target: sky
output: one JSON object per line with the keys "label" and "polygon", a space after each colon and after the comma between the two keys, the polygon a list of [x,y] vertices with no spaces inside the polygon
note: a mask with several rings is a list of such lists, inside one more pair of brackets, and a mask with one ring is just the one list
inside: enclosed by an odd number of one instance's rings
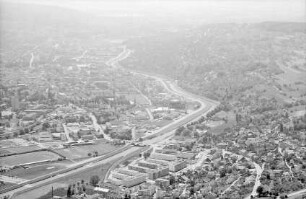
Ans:
{"label": "sky", "polygon": [[210,23],[219,22],[223,23],[232,22],[249,22],[276,21],[306,21],[306,0],[191,0],[136,0],[54,0],[10,0],[10,2],[28,2],[49,5],[54,5],[77,10],[100,16],[125,17],[131,16],[136,17],[157,17],[177,19],[179,20],[183,19],[201,23]]}

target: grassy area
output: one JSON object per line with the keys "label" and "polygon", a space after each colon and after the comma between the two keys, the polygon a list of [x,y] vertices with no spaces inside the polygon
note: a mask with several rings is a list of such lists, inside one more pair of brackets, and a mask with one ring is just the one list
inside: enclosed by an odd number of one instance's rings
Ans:
{"label": "grassy area", "polygon": [[78,182],[79,182],[82,180],[86,181],[84,182],[89,182],[91,176],[98,175],[100,179],[104,179],[105,176],[108,170],[115,161],[111,161],[113,162],[109,162],[106,164],[101,165],[93,167],[85,172],[83,172],[67,176],[66,178],[63,178],[58,182],[63,183],[64,183],[68,185],[71,184]]}
{"label": "grassy area", "polygon": [[18,199],[33,198],[38,198],[44,196],[44,195],[52,190],[52,186],[54,190],[62,188],[66,189],[67,187],[67,185],[65,184],[58,183],[54,183],[52,184],[40,187],[31,191],[23,193],[13,198]]}
{"label": "grassy area", "polygon": [[142,105],[149,104],[148,100],[143,96],[140,94],[127,94],[126,97],[129,101],[133,101],[136,100],[136,103]]}
{"label": "grassy area", "polygon": [[8,154],[12,153],[8,150],[6,149],[0,149],[0,155]]}
{"label": "grassy area", "polygon": [[4,148],[9,147],[14,147],[17,145],[11,140],[1,140],[0,143],[1,147],[6,147]]}
{"label": "grassy area", "polygon": [[10,183],[5,182],[5,183],[0,185],[0,190],[3,190],[16,184]]}
{"label": "grassy area", "polygon": [[118,148],[118,146],[115,146],[106,142],[105,140],[99,140],[93,145],[75,146],[69,147],[71,148],[60,149],[54,150],[57,152],[63,155],[69,159],[77,159],[84,158],[88,157],[88,153],[94,154],[92,153],[95,151],[97,151],[99,155],[102,155],[110,152]]}
{"label": "grassy area", "polygon": [[41,148],[35,145],[30,145],[32,146],[23,146],[8,148],[4,149],[6,150],[10,153],[21,153],[25,152],[32,151],[40,149]]}
{"label": "grassy area", "polygon": [[235,115],[234,113],[230,111],[230,112],[221,111],[215,115],[215,118],[224,119],[228,121],[226,122],[225,122],[222,120],[214,121],[212,121],[208,122],[212,125],[207,125],[211,127],[211,129],[210,131],[215,134],[222,134],[226,128],[230,128],[236,125],[236,120]]}
{"label": "grassy area", "polygon": [[17,155],[4,157],[1,158],[1,165],[7,165],[11,166],[15,165],[24,164],[32,162],[47,160],[57,160],[60,156],[57,155],[57,154],[46,151],[41,151],[37,152],[29,153]]}
{"label": "grassy area", "polygon": [[[54,189],[53,192],[53,196],[66,197],[67,195],[67,187],[59,187],[61,188]],[[88,195],[92,195],[96,192],[92,189],[94,189],[94,187],[88,186],[87,187],[87,188],[85,192]],[[39,197],[38,199],[48,199],[52,198],[52,191],[50,190],[47,194]]]}
{"label": "grassy area", "polygon": [[17,177],[29,180],[44,175],[48,173],[54,172],[59,170],[62,169],[67,168],[63,165],[65,164],[54,163],[53,164],[39,165],[33,166],[29,168],[26,169],[22,168],[18,168],[7,172],[3,175],[10,176],[17,176]]}
{"label": "grassy area", "polygon": [[[15,199],[33,198],[37,198],[42,197],[46,195],[46,193],[50,192],[52,188],[52,185],[54,190],[64,188],[66,191],[69,184],[74,184],[83,180],[87,183],[89,182],[91,176],[95,175],[99,175],[100,179],[104,179],[108,169],[110,168],[113,163],[117,161],[118,160],[114,160],[105,164],[92,167],[84,172],[82,172],[66,176],[55,181],[51,184],[43,186],[27,192],[21,194],[15,197]],[[54,192],[57,193],[59,192]]]}
{"label": "grassy area", "polygon": [[177,135],[173,136],[170,140],[175,140],[181,142],[185,141],[188,142],[192,142],[198,140],[195,138],[182,136],[178,136]]}
{"label": "grassy area", "polygon": [[162,120],[158,121],[154,121],[150,123],[153,125],[156,125],[158,127],[162,127],[167,125],[173,122],[173,120]]}

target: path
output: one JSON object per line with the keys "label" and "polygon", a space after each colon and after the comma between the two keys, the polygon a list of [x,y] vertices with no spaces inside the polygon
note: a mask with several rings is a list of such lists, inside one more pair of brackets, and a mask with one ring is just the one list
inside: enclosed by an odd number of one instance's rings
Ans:
{"label": "path", "polygon": [[105,134],[103,129],[102,128],[97,122],[97,120],[94,114],[90,113],[89,116],[91,119],[93,123],[93,125],[96,131],[97,131],[103,134],[104,139],[111,141],[113,140],[109,135]]}
{"label": "path", "polygon": [[64,129],[65,134],[67,139],[67,142],[73,142],[74,140],[70,137],[68,128],[67,127],[64,123],[62,125]]}

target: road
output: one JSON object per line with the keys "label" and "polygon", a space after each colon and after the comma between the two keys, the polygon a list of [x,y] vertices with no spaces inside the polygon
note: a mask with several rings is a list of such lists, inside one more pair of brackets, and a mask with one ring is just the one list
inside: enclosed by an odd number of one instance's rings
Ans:
{"label": "road", "polygon": [[192,164],[188,166],[188,169],[194,170],[202,165],[203,163],[209,155],[209,154],[211,150],[209,149],[204,151],[203,151],[198,154],[199,158],[195,164]]}
{"label": "road", "polygon": [[294,178],[293,174],[292,169],[289,165],[287,161],[284,157],[284,151],[283,153],[280,147],[278,147],[278,151],[282,156],[285,164],[289,170],[292,178]]}
{"label": "road", "polygon": [[64,129],[65,134],[68,142],[73,142],[74,140],[70,137],[69,132],[66,125],[64,124],[62,124],[62,125]]}
{"label": "road", "polygon": [[257,188],[261,185],[260,178],[262,174],[263,170],[264,172],[264,167],[265,163],[264,162],[261,168],[260,165],[256,164],[258,163],[253,162],[254,165],[257,173],[256,176],[255,182],[251,195],[256,196],[257,194]]}
{"label": "road", "polygon": [[116,67],[120,67],[119,62],[120,61],[125,59],[133,52],[125,47],[127,46],[123,46],[123,50],[117,57],[113,58],[106,62],[106,65],[116,68]]}
{"label": "road", "polygon": [[231,184],[231,185],[224,190],[220,195],[223,196],[226,192],[230,191],[233,186],[238,182],[241,177],[240,175],[238,178],[239,179],[237,179],[232,183]]}
{"label": "road", "polygon": [[32,64],[34,60],[34,55],[35,54],[31,53],[31,58],[29,64],[29,68],[32,68]]}
{"label": "road", "polygon": [[93,123],[93,125],[96,131],[98,131],[102,133],[104,137],[104,139],[111,141],[112,141],[112,138],[108,135],[104,133],[104,131],[101,126],[97,123],[97,118],[96,120],[95,114],[94,116],[91,112],[89,115],[89,116],[91,119]]}

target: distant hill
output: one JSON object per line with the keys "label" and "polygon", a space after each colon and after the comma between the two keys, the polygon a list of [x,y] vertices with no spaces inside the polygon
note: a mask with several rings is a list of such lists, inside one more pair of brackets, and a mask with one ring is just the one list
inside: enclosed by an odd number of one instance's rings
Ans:
{"label": "distant hill", "polygon": [[227,93],[238,93],[250,88],[256,84],[263,83],[272,76],[279,74],[283,72],[279,67],[278,63],[285,63],[300,56],[296,54],[297,49],[303,49],[304,45],[305,37],[294,37],[293,32],[304,32],[304,23],[294,23],[266,22],[255,24],[237,24],[233,23],[215,24],[204,25],[193,29],[175,32],[162,32],[158,35],[131,40],[127,43],[128,47],[134,50],[133,55],[128,59],[124,61],[124,65],[132,69],[143,70],[170,76],[173,78],[178,79],[181,86],[196,93],[205,95],[217,99],[223,98]]}
{"label": "distant hill", "polygon": [[264,30],[269,31],[273,31],[289,33],[297,32],[301,32],[306,34],[306,23],[300,22],[265,22],[257,24],[258,27]]}

